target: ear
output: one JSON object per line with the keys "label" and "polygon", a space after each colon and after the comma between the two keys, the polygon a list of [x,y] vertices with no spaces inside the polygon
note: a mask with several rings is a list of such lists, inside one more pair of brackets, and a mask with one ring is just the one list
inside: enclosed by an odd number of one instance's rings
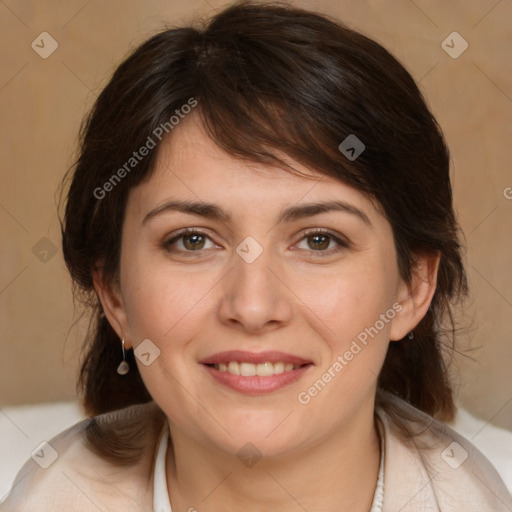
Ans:
{"label": "ear", "polygon": [[436,289],[438,271],[440,259],[440,253],[431,253],[417,256],[412,271],[411,283],[407,283],[402,280],[399,286],[397,298],[398,302],[402,305],[402,310],[398,312],[392,322],[390,334],[390,340],[395,341],[403,339],[408,333],[414,329],[423,318],[427,312]]}
{"label": "ear", "polygon": [[95,268],[92,273],[94,287],[103,308],[104,313],[113,329],[114,329],[121,340],[125,338],[125,348],[130,349],[130,339],[126,339],[126,335],[129,331],[127,317],[119,285],[108,282],[104,277],[101,268]]}

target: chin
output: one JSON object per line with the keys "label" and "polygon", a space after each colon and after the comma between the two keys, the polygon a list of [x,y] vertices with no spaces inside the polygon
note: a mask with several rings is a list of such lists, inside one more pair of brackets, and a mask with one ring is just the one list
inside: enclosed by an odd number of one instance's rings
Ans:
{"label": "chin", "polygon": [[[214,441],[221,450],[239,456],[248,451],[253,451],[264,457],[277,457],[285,455],[298,448],[298,446],[306,444],[305,433],[296,417],[292,422],[285,419],[290,411],[285,414],[281,412],[268,413],[262,417],[262,413],[249,414],[245,411],[245,419],[234,418],[233,421],[229,421],[229,416],[223,416],[223,426],[229,434],[223,432],[222,436]],[[291,419],[294,414],[289,414]]]}

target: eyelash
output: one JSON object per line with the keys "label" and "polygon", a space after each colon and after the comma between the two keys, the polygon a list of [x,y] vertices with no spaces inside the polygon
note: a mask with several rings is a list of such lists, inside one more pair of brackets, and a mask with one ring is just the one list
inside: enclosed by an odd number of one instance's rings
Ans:
{"label": "eyelash", "polygon": [[[188,256],[199,256],[201,252],[208,249],[188,250],[177,249],[171,248],[175,243],[187,235],[199,235],[207,238],[211,240],[211,237],[205,232],[198,229],[190,228],[186,228],[170,239],[164,242],[162,246],[168,253],[184,253]],[[310,250],[311,254],[326,255],[331,255],[349,247],[349,243],[328,230],[322,229],[314,229],[304,233],[299,242],[310,237],[319,235],[328,237],[335,242],[338,246],[337,248],[326,250]]]}

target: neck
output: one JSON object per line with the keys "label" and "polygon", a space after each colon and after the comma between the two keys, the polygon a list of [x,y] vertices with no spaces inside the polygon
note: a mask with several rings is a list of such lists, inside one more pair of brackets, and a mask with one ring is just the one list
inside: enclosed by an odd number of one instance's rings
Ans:
{"label": "neck", "polygon": [[274,509],[283,512],[302,510],[334,510],[342,512],[366,512],[370,510],[378,474],[380,458],[380,446],[372,408],[362,410],[348,425],[344,426],[307,448],[279,458],[264,457],[251,467],[244,466],[236,456],[208,448],[192,439],[174,425],[170,424],[172,444],[167,455],[167,481],[173,511],[194,511],[223,512],[227,510],[244,510],[252,512]]}

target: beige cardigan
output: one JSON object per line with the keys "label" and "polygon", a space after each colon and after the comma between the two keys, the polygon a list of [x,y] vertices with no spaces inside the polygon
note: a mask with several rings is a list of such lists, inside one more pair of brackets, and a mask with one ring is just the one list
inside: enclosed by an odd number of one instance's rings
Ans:
{"label": "beige cardigan", "polygon": [[[54,438],[37,454],[43,465],[48,464],[56,454],[57,458],[45,469],[31,459],[20,470],[8,498],[0,506],[1,512],[53,512],[64,511],[83,512],[152,511],[153,473],[158,439],[165,419],[159,408],[153,402],[98,416],[96,421],[122,437],[125,426],[140,428],[142,455],[137,462],[122,466],[115,465],[95,454],[85,445],[84,430],[92,420],[84,420]],[[414,417],[414,421],[402,420],[416,435],[410,439],[404,435],[395,422],[381,407],[375,410],[383,422],[385,439],[384,499],[383,512],[465,512],[512,511],[512,499],[499,475],[489,462],[471,443],[444,424],[437,421],[397,398],[389,396],[390,404],[397,412]]]}

